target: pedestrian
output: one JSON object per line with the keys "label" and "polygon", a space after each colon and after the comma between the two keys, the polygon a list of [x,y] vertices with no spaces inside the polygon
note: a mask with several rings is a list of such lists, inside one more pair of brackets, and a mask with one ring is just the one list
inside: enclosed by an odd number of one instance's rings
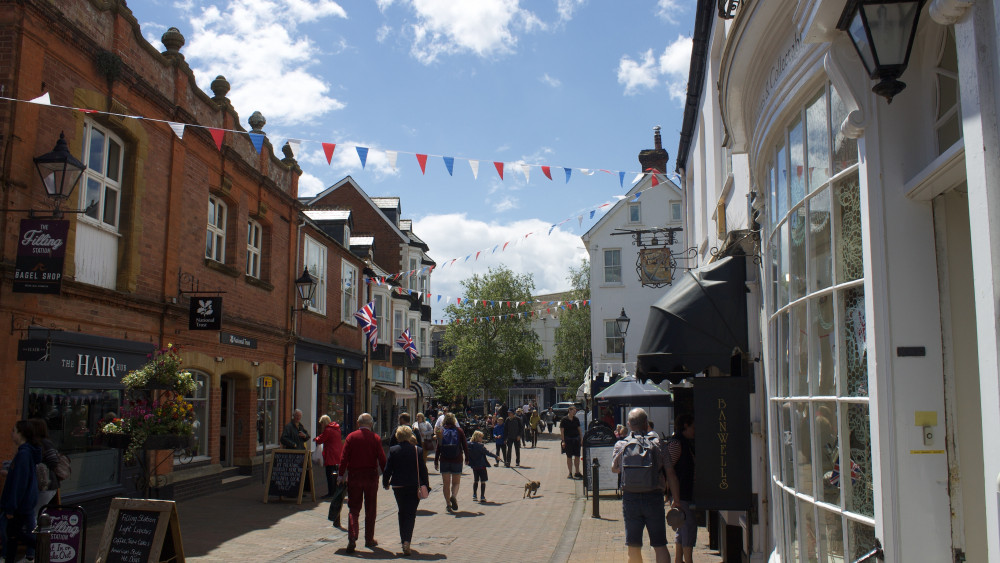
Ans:
{"label": "pedestrian", "polygon": [[488,479],[487,469],[490,465],[487,456],[492,457],[496,460],[496,465],[499,465],[499,457],[488,451],[483,443],[483,433],[479,431],[475,431],[472,436],[472,442],[469,446],[469,464],[472,470],[474,478],[473,493],[473,502],[477,502],[477,484],[480,489],[479,502],[486,502],[485,491],[485,486]]}
{"label": "pedestrian", "polygon": [[581,466],[581,438],[580,423],[576,416],[577,411],[575,406],[570,406],[566,417],[560,422],[561,444],[567,458],[568,478],[574,478],[582,479],[584,475],[580,472]]}
{"label": "pedestrian", "polygon": [[359,517],[362,503],[365,509],[365,547],[373,548],[379,544],[374,537],[374,532],[377,509],[378,476],[385,466],[386,458],[379,436],[372,431],[373,419],[370,413],[363,413],[358,419],[359,429],[349,434],[345,443],[337,482],[347,482],[349,516],[347,553],[353,553],[359,534]]}
{"label": "pedestrian", "polygon": [[0,513],[5,520],[6,531],[3,549],[4,561],[12,562],[17,561],[16,557],[20,542],[33,549],[35,544],[34,538],[31,533],[35,525],[35,516],[34,509],[37,503],[39,490],[36,474],[36,465],[42,461],[41,448],[27,420],[17,420],[12,431],[12,440],[17,451],[7,468],[0,472],[6,476],[0,498]]}
{"label": "pedestrian", "polygon": [[675,424],[675,432],[667,443],[670,464],[677,476],[679,487],[673,496],[673,506],[680,509],[684,514],[684,523],[676,530],[676,542],[675,563],[693,563],[693,548],[697,540],[697,525],[696,516],[692,508],[695,473],[694,417],[690,414],[682,414],[677,417]]}
{"label": "pedestrian", "polygon": [[283,448],[290,449],[305,449],[305,443],[309,438],[309,434],[305,429],[301,422],[303,412],[299,409],[295,409],[291,421],[286,425],[280,438],[280,442]]}
{"label": "pedestrian", "polygon": [[440,471],[443,482],[443,494],[445,498],[447,512],[452,513],[458,509],[457,496],[462,473],[463,459],[466,465],[469,461],[469,450],[466,437],[462,429],[457,426],[455,416],[451,413],[445,414],[434,463],[435,469]]}
{"label": "pedestrian", "polygon": [[45,420],[40,418],[33,418],[28,420],[29,425],[36,438],[41,450],[42,459],[49,471],[49,483],[45,490],[39,491],[37,503],[32,513],[37,515],[41,507],[49,504],[56,495],[60,487],[61,483],[57,475],[59,463],[59,453],[49,437],[47,424]]}
{"label": "pedestrian", "polygon": [[320,434],[313,439],[322,449],[322,455],[328,491],[323,499],[331,499],[331,505],[328,516],[333,522],[333,527],[341,528],[341,514],[343,502],[343,495],[335,497],[337,485],[338,470],[342,458],[343,448],[342,432],[339,423],[333,421],[329,415],[324,414],[318,421]]}
{"label": "pedestrian", "polygon": [[650,545],[654,551],[657,563],[669,563],[670,556],[667,544],[664,502],[665,492],[674,490],[677,486],[677,477],[669,463],[665,450],[657,438],[649,436],[648,415],[642,408],[634,408],[629,413],[627,419],[630,431],[627,437],[615,444],[612,455],[612,473],[621,474],[623,493],[623,517],[625,524],[625,539],[630,563],[642,561],[643,529],[648,531]]}
{"label": "pedestrian", "polygon": [[421,485],[429,488],[429,478],[422,450],[423,448],[416,445],[417,439],[410,427],[401,425],[395,430],[396,445],[390,447],[387,462],[382,479],[383,487],[388,490],[391,485],[397,505],[399,531],[403,555],[407,556],[411,555],[410,545],[416,517],[416,513],[420,498],[418,494]]}
{"label": "pedestrian", "polygon": [[425,414],[417,412],[416,421],[414,425],[414,434],[420,436],[423,454],[421,454],[425,463],[430,452],[434,449],[434,434],[433,427],[426,419]]}
{"label": "pedestrian", "polygon": [[555,415],[550,405],[547,409],[545,415],[545,421],[547,428],[547,432],[551,434],[555,420]]}
{"label": "pedestrian", "polygon": [[498,458],[503,460],[509,465],[505,456],[504,425],[504,419],[497,415],[493,428],[492,436],[493,436],[495,443],[495,451]]}
{"label": "pedestrian", "polygon": [[531,430],[531,434],[532,448],[537,447],[538,435],[540,431],[541,419],[537,411],[533,409],[529,422]]}
{"label": "pedestrian", "polygon": [[617,424],[614,434],[617,440],[624,439],[628,434],[623,424]]}
{"label": "pedestrian", "polygon": [[[398,415],[398,426],[410,426],[411,420],[409,413],[403,412]],[[389,443],[389,447],[396,445],[395,428],[390,437]],[[418,443],[421,442],[422,436],[417,432],[416,437]],[[410,429],[413,431],[413,428]]]}
{"label": "pedestrian", "polygon": [[512,448],[516,454],[516,465],[520,467],[520,439],[522,432],[521,421],[516,415],[515,410],[508,410],[508,417],[504,422],[504,438],[505,448],[504,457],[505,467],[509,467],[512,460]]}

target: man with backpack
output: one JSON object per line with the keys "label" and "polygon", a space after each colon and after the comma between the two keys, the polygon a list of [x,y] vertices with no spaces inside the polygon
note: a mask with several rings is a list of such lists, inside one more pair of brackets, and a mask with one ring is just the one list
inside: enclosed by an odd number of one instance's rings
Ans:
{"label": "man with backpack", "polygon": [[648,415],[642,408],[634,408],[629,413],[627,419],[630,431],[629,435],[615,444],[612,461],[612,472],[621,474],[623,494],[623,514],[626,531],[626,542],[629,563],[642,561],[641,553],[643,530],[648,530],[650,543],[658,563],[668,563],[670,559],[666,535],[666,515],[664,507],[666,492],[680,490],[677,477],[666,450],[657,438],[649,435]]}

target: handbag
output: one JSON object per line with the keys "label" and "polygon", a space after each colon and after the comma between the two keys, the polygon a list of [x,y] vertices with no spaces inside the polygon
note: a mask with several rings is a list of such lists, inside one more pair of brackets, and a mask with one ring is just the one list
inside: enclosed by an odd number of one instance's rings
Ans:
{"label": "handbag", "polygon": [[[417,494],[419,500],[427,499],[429,496],[429,490],[427,485],[421,484],[418,488]],[[419,465],[419,456],[416,451],[416,447],[414,447],[415,459],[415,463],[417,467],[417,477],[419,482],[420,478]]]}

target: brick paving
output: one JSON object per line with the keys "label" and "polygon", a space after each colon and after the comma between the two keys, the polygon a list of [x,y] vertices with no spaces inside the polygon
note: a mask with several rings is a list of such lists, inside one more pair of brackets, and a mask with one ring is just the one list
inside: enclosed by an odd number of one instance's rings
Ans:
{"label": "brick paving", "polygon": [[[430,463],[432,489],[430,498],[420,503],[412,544],[414,560],[553,562],[626,562],[620,500],[605,494],[600,499],[601,520],[591,518],[591,501],[584,498],[581,481],[566,479],[565,458],[560,455],[557,437],[543,434],[536,449],[521,449],[522,468],[511,469],[490,467],[486,504],[472,502],[472,478],[467,467],[458,492],[459,509],[455,515],[446,513],[440,478]],[[363,548],[363,540],[354,555],[346,555],[347,531],[333,528],[327,518],[328,504],[272,500],[263,503],[263,485],[258,481],[236,490],[205,496],[177,503],[186,558],[194,562],[275,561],[313,562],[350,557],[365,559],[383,559],[401,556],[395,506],[391,491],[379,490],[376,537],[380,545],[375,550]],[[707,549],[707,532],[702,528],[694,560],[698,563],[715,563],[721,561],[718,554]],[[94,561],[103,523],[88,530],[88,561]],[[541,487],[535,499],[522,499],[526,478],[540,481]],[[325,482],[317,471],[319,493],[325,493]],[[653,561],[652,549],[644,548],[644,560]],[[342,522],[347,523],[346,503]]]}

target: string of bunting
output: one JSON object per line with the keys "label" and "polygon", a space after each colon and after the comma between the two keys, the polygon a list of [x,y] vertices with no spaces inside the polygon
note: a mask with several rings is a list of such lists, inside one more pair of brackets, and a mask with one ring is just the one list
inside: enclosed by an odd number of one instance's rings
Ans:
{"label": "string of bunting", "polygon": [[442,320],[434,321],[433,324],[438,325],[461,324],[469,324],[531,318],[534,317],[539,317],[545,314],[553,314],[553,309],[564,310],[570,310],[575,307],[584,307],[590,305],[590,300],[578,300],[574,301],[545,302],[543,301],[533,302],[520,302],[529,304],[536,303],[555,305],[544,308],[544,314],[541,308],[530,311],[520,312],[478,317],[460,318],[456,318],[452,320]]}
{"label": "string of bunting", "polygon": [[[372,151],[385,153],[387,162],[396,170],[399,154],[413,154],[422,174],[426,174],[428,157],[440,158],[450,176],[454,176],[454,167],[456,159],[467,161],[474,178],[478,179],[480,162],[492,162],[501,181],[505,180],[505,170],[515,169],[522,173],[526,183],[530,180],[531,169],[540,169],[541,173],[551,181],[562,171],[568,184],[574,171],[587,176],[591,176],[599,172],[618,177],[620,187],[624,187],[625,177],[634,173],[640,176],[652,175],[652,186],[658,185],[659,179],[652,169],[637,172],[631,171],[612,170],[603,168],[581,168],[571,167],[484,160],[395,150],[373,149],[369,147],[329,142],[303,138],[286,138],[287,142],[290,146],[294,155],[298,154],[302,143],[320,144],[328,163],[332,165],[332,158],[337,147],[354,147],[363,170]],[[225,134],[246,135],[259,155],[261,151],[266,134],[191,124],[141,116],[54,104],[50,102],[49,92],[36,98],[27,100],[0,96],[0,100],[23,103],[29,103],[93,114],[103,115],[167,124],[179,139],[183,139],[186,128],[191,127],[207,130],[212,137],[218,149],[221,150]]]}
{"label": "string of bunting", "polygon": [[[555,301],[495,299],[491,300],[481,299],[471,299],[467,297],[453,297],[410,289],[384,282],[376,282],[378,286],[386,285],[390,291],[402,295],[416,296],[420,300],[429,305],[436,295],[435,304],[447,305],[453,302],[458,306],[477,307],[488,307],[513,309],[526,306],[530,307],[536,305],[550,309],[554,307],[565,309],[571,309],[575,306],[588,306],[591,300],[565,300]],[[370,283],[375,279],[365,276],[366,283]],[[521,313],[509,313],[512,315]]]}

